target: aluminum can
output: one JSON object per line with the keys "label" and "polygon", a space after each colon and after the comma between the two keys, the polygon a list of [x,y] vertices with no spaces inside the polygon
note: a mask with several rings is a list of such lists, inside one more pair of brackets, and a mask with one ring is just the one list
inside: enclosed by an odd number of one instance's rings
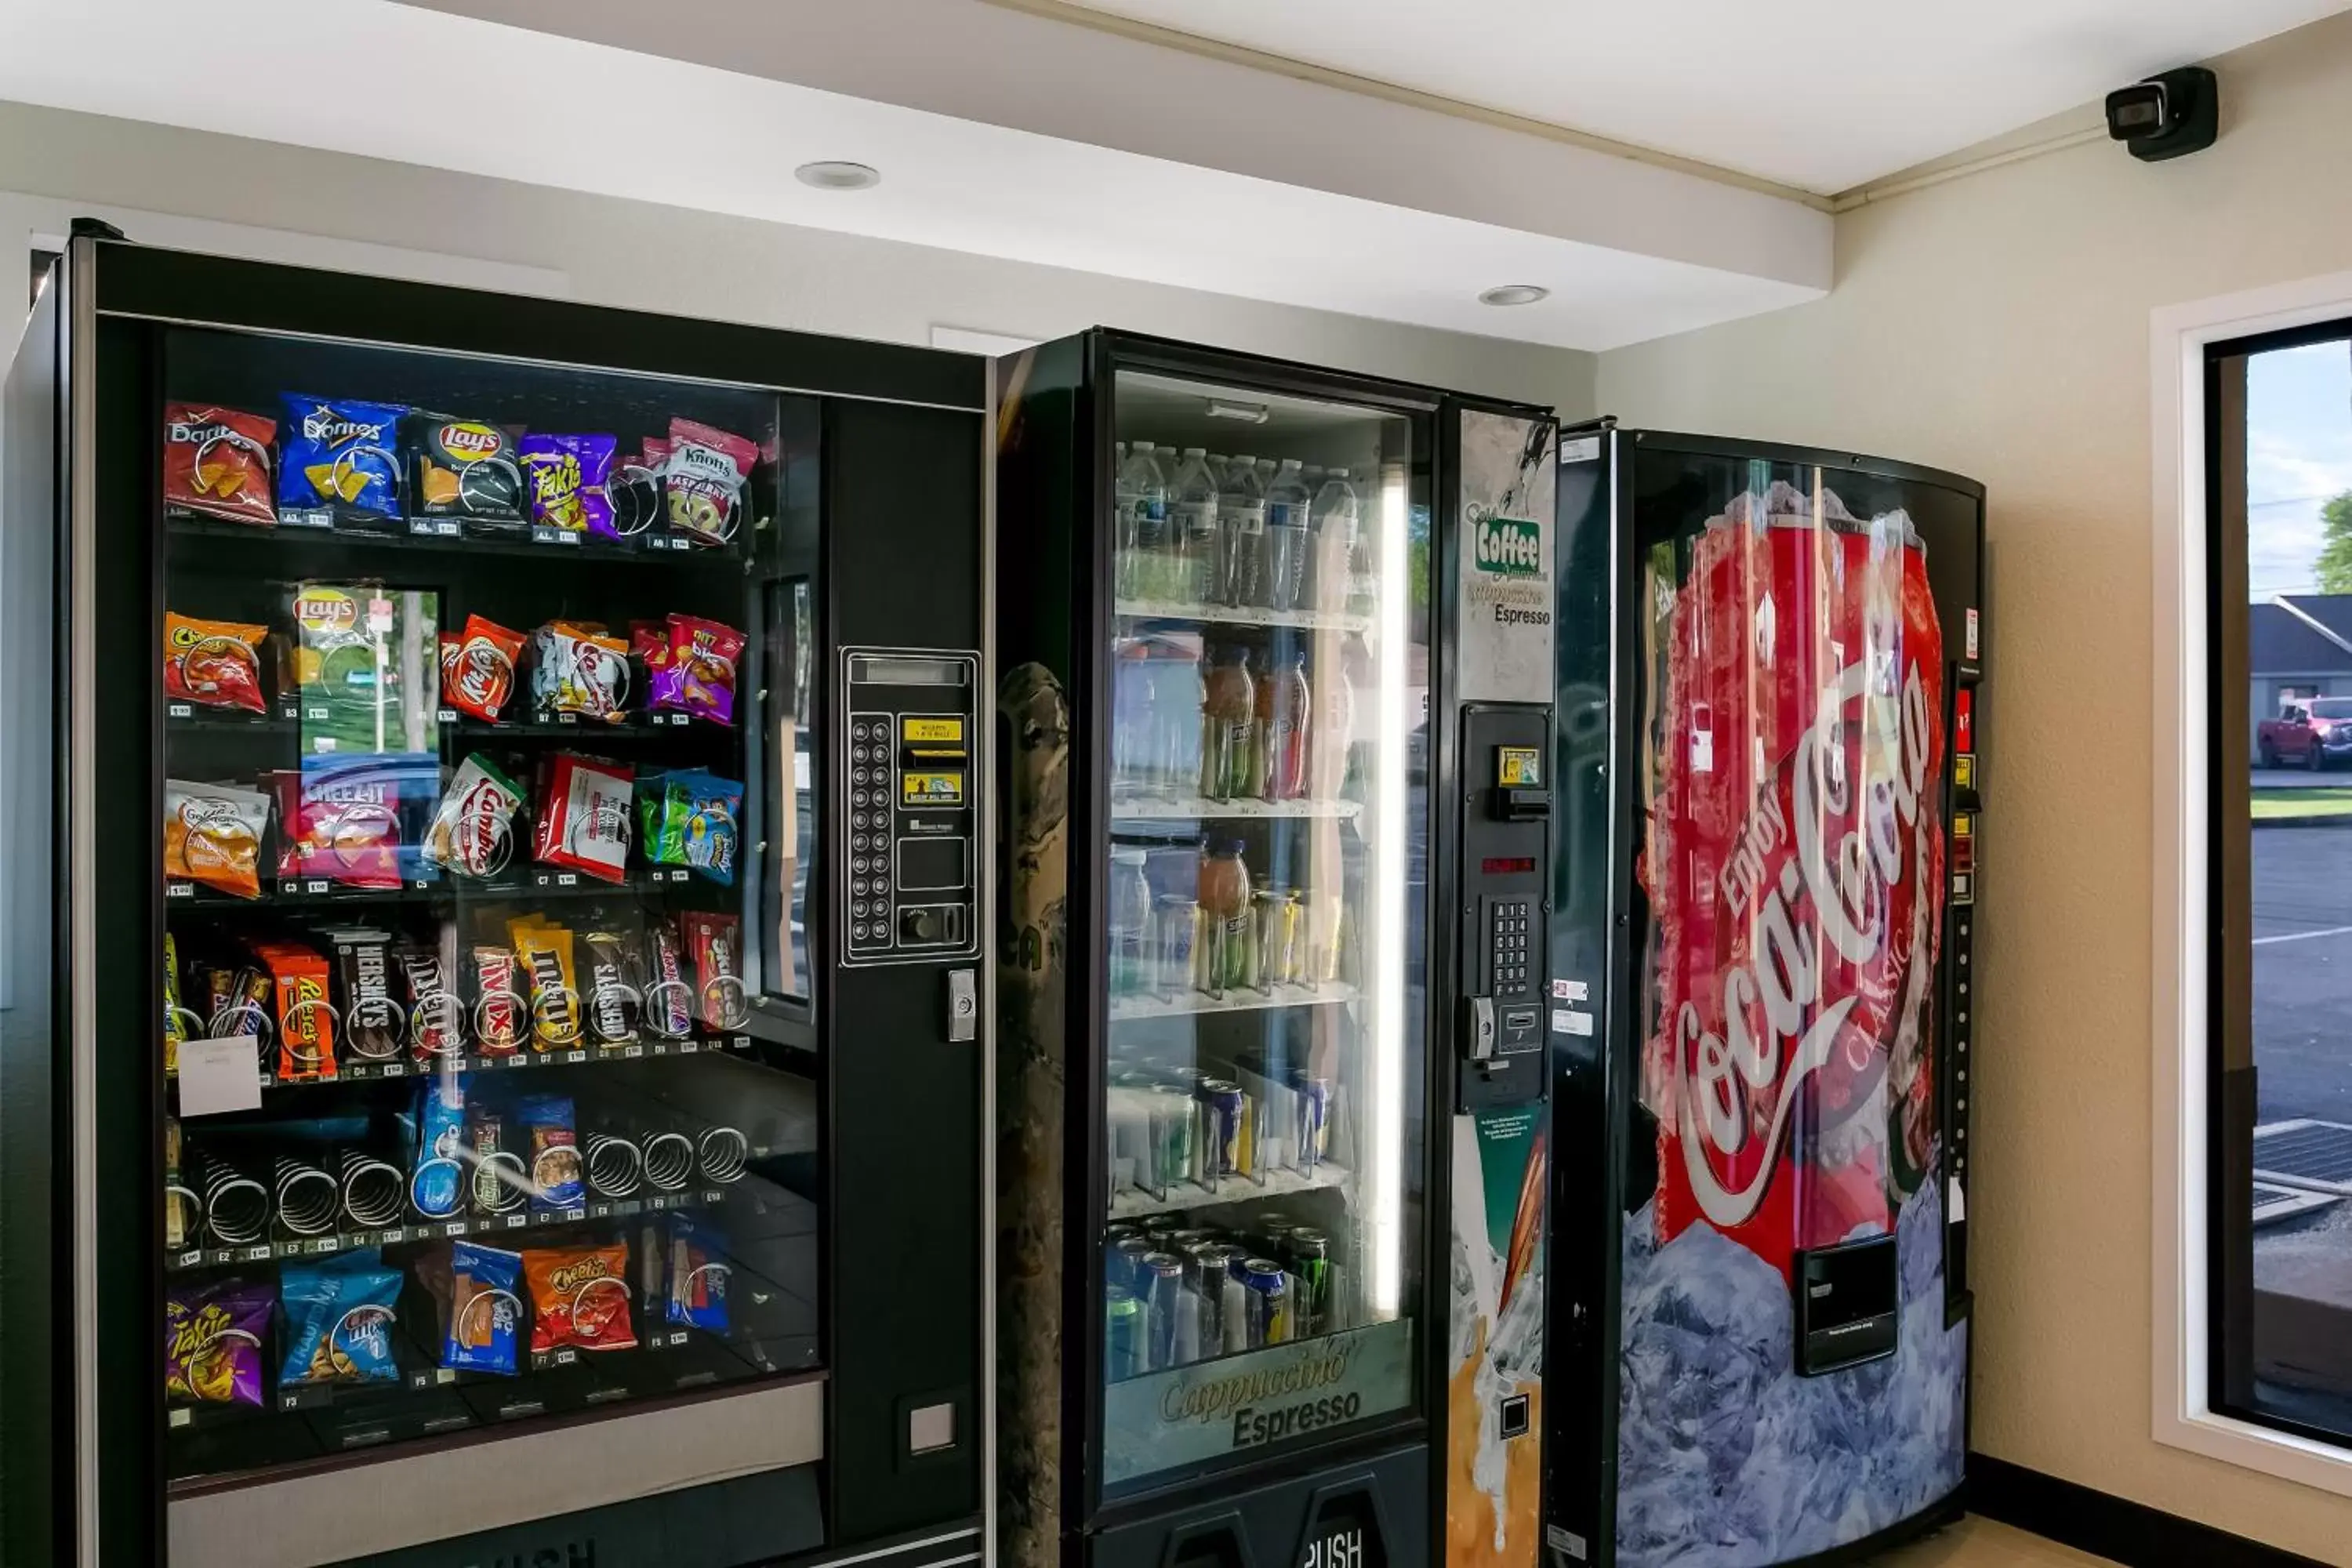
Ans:
{"label": "aluminum can", "polygon": [[1205,1155],[1202,1171],[1210,1181],[1241,1173],[1244,1158],[1244,1124],[1249,1100],[1236,1081],[1221,1079],[1207,1079],[1201,1083],[1200,1097],[1203,1110]]}
{"label": "aluminum can", "polygon": [[1219,1240],[1195,1244],[1186,1252],[1188,1285],[1193,1296],[1198,1331],[1199,1354],[1204,1359],[1244,1347],[1237,1341],[1242,1330],[1241,1292],[1234,1270],[1234,1264],[1245,1256],[1242,1248]]}
{"label": "aluminum can", "polygon": [[1296,1216],[1278,1211],[1270,1211],[1257,1215],[1254,1232],[1254,1244],[1261,1255],[1280,1260],[1287,1256],[1287,1242],[1289,1235],[1300,1226]]}
{"label": "aluminum can", "polygon": [[1171,1184],[1194,1179],[1201,1109],[1196,1100],[1181,1087],[1160,1082],[1150,1090],[1150,1140],[1153,1171],[1152,1184],[1163,1191]]}
{"label": "aluminum can", "polygon": [[1143,1306],[1144,1352],[1147,1370],[1158,1370],[1181,1364],[1178,1354],[1180,1323],[1187,1310],[1184,1300],[1184,1260],[1172,1253],[1155,1251],[1144,1255],[1137,1265],[1135,1294]]}
{"label": "aluminum can", "polygon": [[1286,888],[1272,888],[1259,891],[1253,899],[1256,921],[1252,985],[1262,991],[1270,991],[1277,984],[1296,984],[1301,980],[1303,913],[1297,894]]}
{"label": "aluminum can", "polygon": [[1330,1107],[1334,1086],[1330,1078],[1315,1076],[1299,1069],[1290,1075],[1296,1124],[1292,1130],[1293,1162],[1300,1170],[1312,1172],[1328,1155]]}
{"label": "aluminum can", "polygon": [[1141,1236],[1130,1236],[1120,1239],[1111,1245],[1106,1256],[1106,1279],[1108,1283],[1131,1291],[1136,1289],[1140,1260],[1156,1248],[1151,1241]]}
{"label": "aluminum can", "polygon": [[1334,1277],[1329,1239],[1324,1231],[1302,1226],[1292,1230],[1287,1237],[1286,1258],[1290,1268],[1292,1337],[1303,1339],[1328,1332],[1333,1329]]}
{"label": "aluminum can", "polygon": [[1106,1294],[1105,1352],[1106,1376],[1108,1381],[1124,1381],[1148,1370],[1142,1360],[1144,1342],[1144,1306],[1130,1291],[1118,1285],[1111,1285]]}
{"label": "aluminum can", "polygon": [[1273,1259],[1255,1257],[1239,1259],[1232,1266],[1242,1290],[1244,1348],[1254,1349],[1288,1342],[1292,1337],[1289,1317],[1289,1279],[1280,1263]]}

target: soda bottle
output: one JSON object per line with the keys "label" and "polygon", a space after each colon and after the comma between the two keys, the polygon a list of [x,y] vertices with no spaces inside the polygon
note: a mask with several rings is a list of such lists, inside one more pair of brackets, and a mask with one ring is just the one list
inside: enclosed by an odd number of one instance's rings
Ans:
{"label": "soda bottle", "polygon": [[1356,704],[1354,672],[1343,658],[1338,669],[1327,664],[1314,686],[1309,724],[1309,768],[1306,794],[1317,800],[1332,801],[1344,797],[1352,745]]}
{"label": "soda bottle", "polygon": [[1311,506],[1311,545],[1307,585],[1302,591],[1303,601],[1323,611],[1339,611],[1346,604],[1351,584],[1359,526],[1359,498],[1344,469],[1331,469],[1317,491]]}
{"label": "soda bottle", "polygon": [[1215,601],[1238,607],[1259,604],[1265,558],[1266,499],[1255,459],[1238,456],[1224,468],[1219,497],[1219,511],[1221,556]]}
{"label": "soda bottle", "polygon": [[1154,457],[1150,442],[1133,442],[1129,457],[1118,470],[1115,487],[1118,595],[1126,598],[1153,597],[1160,591],[1169,545],[1166,479]]}
{"label": "soda bottle", "polygon": [[1223,801],[1250,792],[1255,757],[1257,698],[1245,648],[1228,647],[1218,657],[1206,679],[1201,714],[1199,794],[1209,800]]}
{"label": "soda bottle", "polygon": [[1307,487],[1299,459],[1282,459],[1274,483],[1265,490],[1265,506],[1266,545],[1260,604],[1275,611],[1290,611],[1298,607],[1306,574],[1309,513],[1314,495]]}
{"label": "soda bottle", "polygon": [[1293,649],[1259,686],[1257,738],[1263,761],[1256,771],[1257,795],[1267,802],[1298,799],[1305,792],[1306,758],[1309,727],[1310,686],[1305,669],[1306,651],[1303,647]]}
{"label": "soda bottle", "polygon": [[1208,840],[1199,871],[1198,901],[1202,919],[1202,937],[1209,945],[1201,968],[1210,980],[1205,988],[1218,995],[1244,983],[1252,957],[1247,951],[1253,929],[1250,876],[1243,858],[1244,841],[1238,837],[1220,837]]}
{"label": "soda bottle", "polygon": [[1150,989],[1150,937],[1152,897],[1145,871],[1146,853],[1140,847],[1122,846],[1112,848],[1108,908],[1110,963],[1110,988],[1113,997],[1140,994]]}
{"label": "soda bottle", "polygon": [[1170,531],[1173,567],[1168,597],[1181,604],[1201,605],[1213,601],[1220,554],[1220,499],[1217,482],[1207,465],[1203,447],[1186,448],[1170,485]]}

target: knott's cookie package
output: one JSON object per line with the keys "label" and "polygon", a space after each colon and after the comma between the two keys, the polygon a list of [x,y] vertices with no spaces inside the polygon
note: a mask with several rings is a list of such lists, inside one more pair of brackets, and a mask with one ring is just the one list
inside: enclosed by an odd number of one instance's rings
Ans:
{"label": "knott's cookie package", "polygon": [[[1827,518],[1815,521],[1813,499],[1777,484],[1768,496],[1746,495],[1686,544],[1690,563],[1652,640],[1664,671],[1647,731],[1659,752],[1642,872],[1653,915],[1651,1036],[1643,1057],[1643,1094],[1659,1123],[1658,1243],[1706,1222],[1787,1271],[1790,1247],[1818,1247],[1894,1226],[1886,1106],[1931,1090],[1933,1073],[1889,1066],[1924,1063],[1941,926],[1945,848],[1938,795],[1944,763],[1944,650],[1920,541],[1904,513],[1856,521],[1830,495]],[[1933,1108],[1895,1119],[1906,1139],[1932,1136]]]}

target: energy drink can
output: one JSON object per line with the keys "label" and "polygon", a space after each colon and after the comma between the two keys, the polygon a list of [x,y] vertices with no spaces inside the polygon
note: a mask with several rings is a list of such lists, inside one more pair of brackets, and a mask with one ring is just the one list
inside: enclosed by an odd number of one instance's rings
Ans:
{"label": "energy drink can", "polygon": [[1106,1376],[1108,1381],[1124,1381],[1148,1370],[1142,1360],[1144,1342],[1144,1306],[1130,1291],[1114,1283],[1106,1291],[1105,1354]]}
{"label": "energy drink can", "polygon": [[1158,1185],[1161,1190],[1177,1182],[1195,1180],[1198,1155],[1200,1109],[1193,1098],[1178,1086],[1160,1082],[1150,1090],[1150,1143]]}
{"label": "energy drink can", "polygon": [[1155,1251],[1143,1256],[1138,1266],[1134,1293],[1144,1307],[1144,1351],[1147,1370],[1158,1370],[1181,1364],[1179,1355],[1180,1323],[1184,1314],[1184,1260],[1171,1253]]}
{"label": "energy drink can", "polygon": [[1132,1291],[1136,1290],[1140,1261],[1145,1256],[1156,1249],[1154,1243],[1142,1236],[1129,1236],[1112,1243],[1106,1256],[1106,1277],[1108,1283]]}
{"label": "energy drink can", "polygon": [[1222,1233],[1213,1228],[1194,1226],[1178,1229],[1167,1234],[1165,1240],[1165,1249],[1182,1254],[1188,1253],[1200,1244],[1222,1240]]}
{"label": "energy drink can", "polygon": [[1290,1078],[1296,1122],[1293,1131],[1293,1163],[1302,1171],[1313,1172],[1328,1153],[1329,1115],[1333,1084],[1330,1079],[1310,1075],[1302,1069],[1294,1070]]}
{"label": "energy drink can", "polygon": [[1299,1227],[1299,1223],[1294,1216],[1276,1211],[1259,1215],[1255,1229],[1255,1244],[1263,1256],[1281,1260],[1287,1256],[1287,1243],[1290,1234]]}
{"label": "energy drink can", "polygon": [[1244,1349],[1253,1349],[1286,1342],[1292,1337],[1289,1317],[1289,1279],[1279,1262],[1268,1258],[1251,1256],[1233,1265],[1241,1288]]}
{"label": "energy drink can", "polygon": [[1201,1083],[1200,1095],[1204,1113],[1204,1173],[1210,1184],[1221,1177],[1241,1174],[1244,1158],[1244,1121],[1249,1100],[1236,1081],[1210,1078]]}
{"label": "energy drink can", "polygon": [[1302,1226],[1291,1230],[1286,1239],[1291,1287],[1291,1314],[1293,1337],[1304,1339],[1329,1332],[1337,1326],[1331,1320],[1334,1297],[1331,1250],[1328,1236],[1321,1230]]}
{"label": "energy drink can", "polygon": [[1244,1256],[1242,1249],[1222,1241],[1195,1243],[1186,1253],[1188,1283],[1193,1298],[1200,1357],[1205,1359],[1246,1347],[1238,1341],[1242,1331],[1241,1290],[1234,1272],[1234,1263]]}

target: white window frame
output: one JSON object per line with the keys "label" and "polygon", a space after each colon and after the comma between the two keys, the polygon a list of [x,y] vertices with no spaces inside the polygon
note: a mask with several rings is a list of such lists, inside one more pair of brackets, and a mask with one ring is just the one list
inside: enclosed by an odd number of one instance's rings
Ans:
{"label": "white window frame", "polygon": [[2157,310],[2151,316],[2150,371],[2153,471],[2154,643],[2152,969],[2153,1153],[2152,1436],[2162,1444],[2352,1498],[2352,1437],[2340,1447],[2219,1414],[2210,1401],[2209,1315],[2208,974],[2210,803],[2206,784],[2210,757],[2208,660],[2205,350],[2211,343],[2352,317],[2352,271]]}

